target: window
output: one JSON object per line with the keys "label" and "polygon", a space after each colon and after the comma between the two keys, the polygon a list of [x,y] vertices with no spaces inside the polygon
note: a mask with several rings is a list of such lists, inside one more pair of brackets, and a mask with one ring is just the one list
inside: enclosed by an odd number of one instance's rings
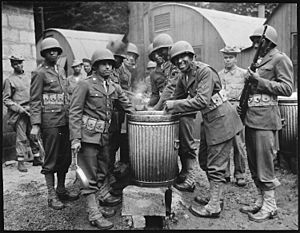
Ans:
{"label": "window", "polygon": [[165,30],[170,28],[170,13],[163,13],[165,14],[155,15],[154,18],[154,30],[155,32]]}

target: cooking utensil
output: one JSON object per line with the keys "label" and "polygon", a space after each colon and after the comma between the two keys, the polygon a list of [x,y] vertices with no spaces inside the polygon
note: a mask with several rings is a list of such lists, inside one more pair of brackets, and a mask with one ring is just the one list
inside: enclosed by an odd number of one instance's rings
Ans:
{"label": "cooking utensil", "polygon": [[82,183],[85,188],[88,188],[89,186],[89,182],[85,174],[82,169],[78,166],[77,161],[77,156],[78,152],[74,150],[72,150],[73,157],[74,161],[74,165],[76,170],[77,177],[78,176]]}

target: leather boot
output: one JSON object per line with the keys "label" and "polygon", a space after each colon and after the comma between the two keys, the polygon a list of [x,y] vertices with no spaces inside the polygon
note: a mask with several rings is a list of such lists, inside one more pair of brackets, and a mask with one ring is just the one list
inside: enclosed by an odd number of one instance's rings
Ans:
{"label": "leather boot", "polygon": [[25,165],[24,162],[25,161],[18,161],[18,164],[17,169],[21,172],[28,172],[28,170]]}
{"label": "leather boot", "polygon": [[208,203],[208,204],[201,208],[200,206],[200,208],[193,206],[192,205],[189,209],[192,214],[199,217],[212,218],[217,218],[219,217],[221,212],[220,197],[222,196],[223,184],[223,183],[211,181],[210,184],[210,193],[211,197]]}
{"label": "leather boot", "polygon": [[96,200],[95,194],[93,193],[91,194],[85,195],[87,207],[88,217],[88,219],[91,225],[97,227],[97,228],[102,230],[109,229],[113,227],[113,223],[105,219],[100,211],[99,212],[98,206]]}
{"label": "leather boot", "polygon": [[[209,197],[201,197],[200,195],[198,196],[197,196],[194,198],[195,202],[196,202],[201,205],[207,205],[210,199]],[[224,200],[222,196],[220,199],[220,205],[222,211],[224,208]]]}
{"label": "leather boot", "polygon": [[257,198],[254,204],[249,206],[244,206],[240,208],[240,212],[247,214],[250,213],[254,214],[258,212],[261,208],[263,204],[263,191],[259,188],[257,186]]}
{"label": "leather boot", "polygon": [[54,187],[54,174],[52,173],[48,173],[50,174],[45,174],[46,185],[48,190],[48,206],[56,210],[59,210],[64,208],[65,207],[63,203],[57,198]]}
{"label": "leather boot", "polygon": [[58,182],[57,186],[56,193],[59,199],[59,200],[64,201],[74,201],[78,199],[79,197],[79,196],[78,192],[76,192],[70,191],[65,188],[65,183],[66,173],[62,173],[61,172],[57,173],[57,182]]}
{"label": "leather boot", "polygon": [[183,183],[177,184],[174,185],[175,188],[181,191],[184,191],[193,192],[195,188],[195,178],[196,174],[195,173],[196,163],[196,159],[187,158],[186,160],[187,174],[185,181]]}
{"label": "leather boot", "polygon": [[112,217],[116,214],[116,210],[112,208],[104,207],[100,206],[99,211],[100,209],[100,211],[103,216],[103,217],[108,218]]}
{"label": "leather boot", "polygon": [[41,166],[43,163],[43,161],[39,153],[38,154],[34,154],[33,166]]}
{"label": "leather boot", "polygon": [[261,222],[265,221],[269,219],[272,219],[277,216],[277,209],[275,197],[275,192],[274,190],[270,190],[268,191],[264,191],[263,200],[263,204],[260,210],[256,213],[255,214],[251,213],[248,214],[249,220],[257,222]]}
{"label": "leather boot", "polygon": [[107,195],[105,197],[101,198],[99,198],[99,202],[100,206],[106,206],[110,207],[118,205],[122,202],[122,198],[119,196],[114,196],[109,193],[107,193]]}

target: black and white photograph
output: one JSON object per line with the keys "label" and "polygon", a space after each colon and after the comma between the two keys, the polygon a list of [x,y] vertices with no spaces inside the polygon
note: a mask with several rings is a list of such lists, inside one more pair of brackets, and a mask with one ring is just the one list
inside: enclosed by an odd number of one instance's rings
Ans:
{"label": "black and white photograph", "polygon": [[2,19],[2,205],[1,231],[7,231],[166,230],[173,231],[248,230],[299,231],[298,174],[299,169],[298,134],[298,2],[268,2],[116,1],[37,1],[1,1]]}

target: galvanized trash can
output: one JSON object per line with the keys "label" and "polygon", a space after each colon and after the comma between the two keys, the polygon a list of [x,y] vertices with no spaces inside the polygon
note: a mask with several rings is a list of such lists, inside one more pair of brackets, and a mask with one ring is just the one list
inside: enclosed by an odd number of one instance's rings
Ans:
{"label": "galvanized trash can", "polygon": [[282,120],[283,124],[282,130],[279,131],[279,137],[280,151],[281,155],[289,164],[292,170],[296,169],[292,167],[297,165],[297,161],[298,157],[297,153],[298,133],[298,111],[297,92],[295,92],[289,97],[278,96],[278,102]]}
{"label": "galvanized trash can", "polygon": [[129,154],[130,164],[134,181],[137,185],[147,187],[153,187],[166,186],[173,183],[177,175],[178,171],[177,160],[178,162],[179,134],[179,115],[169,115],[163,114],[163,111],[138,111],[134,114],[127,116],[128,122]]}

